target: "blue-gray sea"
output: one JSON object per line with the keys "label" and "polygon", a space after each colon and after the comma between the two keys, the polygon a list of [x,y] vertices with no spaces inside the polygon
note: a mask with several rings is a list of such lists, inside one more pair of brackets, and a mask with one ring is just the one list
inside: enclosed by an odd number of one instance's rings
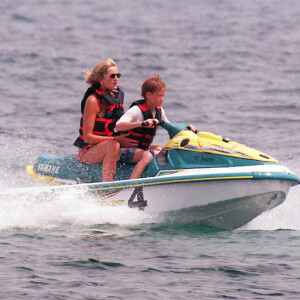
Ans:
{"label": "blue-gray sea", "polygon": [[[43,197],[31,192],[33,187],[42,188],[44,184],[28,180],[26,169],[41,153],[64,154],[77,152],[72,143],[77,136],[80,116],[80,102],[87,86],[83,79],[83,70],[92,67],[104,58],[111,57],[116,61],[122,76],[119,82],[125,93],[125,108],[140,96],[140,86],[147,77],[159,73],[168,86],[164,106],[169,120],[195,124],[199,130],[217,133],[268,153],[299,175],[300,165],[300,1],[294,0],[243,1],[203,0],[140,0],[84,0],[0,0],[0,188],[2,196],[0,203],[0,299],[300,299],[300,186],[293,187],[284,203],[272,211],[260,216],[242,228],[232,231],[224,231],[193,224],[176,224],[134,210],[97,206],[94,199],[70,192],[54,196]],[[155,142],[163,145],[167,141],[167,135],[161,128]]]}

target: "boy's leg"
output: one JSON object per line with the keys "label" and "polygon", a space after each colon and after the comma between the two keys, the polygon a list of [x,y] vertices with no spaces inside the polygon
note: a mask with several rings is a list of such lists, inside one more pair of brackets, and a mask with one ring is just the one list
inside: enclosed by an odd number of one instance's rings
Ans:
{"label": "boy's leg", "polygon": [[151,162],[153,158],[153,155],[147,150],[138,149],[134,152],[132,162],[137,163],[132,172],[130,179],[137,179],[141,177],[143,173],[146,168]]}
{"label": "boy's leg", "polygon": [[156,155],[164,148],[158,145],[152,145],[151,144],[150,149],[154,150],[154,155]]}

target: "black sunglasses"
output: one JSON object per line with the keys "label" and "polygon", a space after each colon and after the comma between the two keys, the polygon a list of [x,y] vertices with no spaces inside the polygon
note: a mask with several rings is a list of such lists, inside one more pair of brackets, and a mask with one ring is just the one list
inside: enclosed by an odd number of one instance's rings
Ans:
{"label": "black sunglasses", "polygon": [[112,79],[116,77],[119,78],[121,77],[121,73],[117,73],[115,74],[111,74],[108,76]]}

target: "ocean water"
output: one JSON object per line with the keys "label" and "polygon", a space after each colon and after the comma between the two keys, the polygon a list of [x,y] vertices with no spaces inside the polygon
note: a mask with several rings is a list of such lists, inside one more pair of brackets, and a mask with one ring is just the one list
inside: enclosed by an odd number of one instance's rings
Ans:
{"label": "ocean water", "polygon": [[[87,86],[83,80],[83,70],[92,67],[103,58],[110,57],[116,61],[122,74],[120,85],[125,92],[125,109],[140,96],[140,86],[147,77],[159,73],[168,86],[164,106],[169,120],[195,124],[200,131],[214,132],[251,146],[271,155],[299,175],[300,171],[300,26],[300,2],[295,0],[214,1],[133,1],[2,0],[0,4],[0,168],[1,175],[0,183],[0,299],[280,299],[300,299],[300,186],[293,187],[284,203],[270,212],[265,213],[238,230],[226,231],[190,224],[175,224],[155,215],[123,208],[99,207],[94,199],[74,191],[51,194],[43,194],[44,184],[28,180],[26,166],[32,164],[40,153],[66,154],[77,152],[72,143],[77,136],[80,114],[80,101]],[[155,143],[164,144],[167,140],[167,134],[160,129]]]}

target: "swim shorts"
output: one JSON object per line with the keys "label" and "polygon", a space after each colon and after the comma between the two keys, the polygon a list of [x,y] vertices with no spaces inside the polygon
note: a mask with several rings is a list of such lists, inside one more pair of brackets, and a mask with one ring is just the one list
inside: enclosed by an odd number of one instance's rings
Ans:
{"label": "swim shorts", "polygon": [[[140,148],[121,148],[119,152],[119,157],[118,161],[124,164],[133,164],[133,155],[135,151],[139,149]],[[154,150],[152,149],[151,149],[147,151],[149,151],[154,157]]]}

